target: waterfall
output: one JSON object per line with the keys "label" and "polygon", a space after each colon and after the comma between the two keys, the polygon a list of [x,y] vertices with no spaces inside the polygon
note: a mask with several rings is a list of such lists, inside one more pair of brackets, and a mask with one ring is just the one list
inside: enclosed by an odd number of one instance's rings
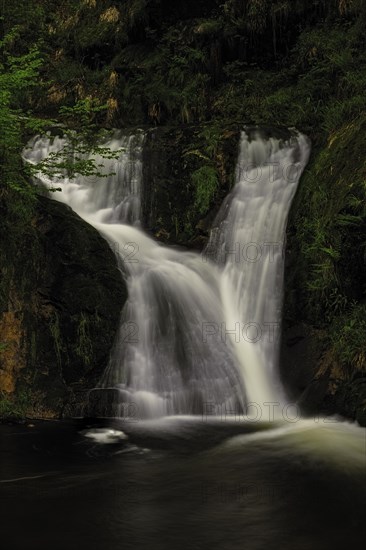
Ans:
{"label": "waterfall", "polygon": [[[142,149],[144,137],[142,132],[130,135],[125,135],[120,131],[115,131],[110,139],[103,143],[103,147],[114,152],[120,151],[120,155],[116,158],[103,158],[97,155],[94,159],[100,175],[82,176],[71,179],[66,176],[60,180],[40,174],[39,179],[48,187],[63,188],[61,193],[55,193],[52,197],[68,205],[83,218],[92,224],[96,222],[107,223],[124,223],[132,225],[139,225],[141,214]],[[66,140],[59,136],[55,136],[52,141],[48,135],[34,137],[23,152],[23,158],[32,164],[36,164],[47,158],[51,154],[59,153],[66,144]]]}
{"label": "waterfall", "polygon": [[303,135],[294,136],[285,143],[277,139],[263,139],[258,131],[250,138],[242,131],[236,174],[236,186],[225,201],[213,225],[210,241],[205,253],[222,266],[219,286],[224,310],[225,323],[222,328],[228,333],[234,347],[248,401],[256,403],[281,403],[285,400],[277,372],[281,326],[281,315],[283,291],[285,234],[288,212],[302,172],[308,161],[310,150],[309,140]]}
{"label": "waterfall", "polygon": [[[202,254],[178,251],[158,244],[139,228],[142,171],[141,158],[143,134],[129,135],[115,134],[107,145],[114,150],[122,149],[119,159],[102,161],[107,178],[81,177],[56,181],[62,193],[54,193],[53,197],[66,203],[103,235],[112,247],[127,278],[128,299],[122,313],[119,331],[101,386],[107,388],[115,388],[119,396],[117,414],[122,415],[126,404],[135,406],[138,416],[154,417],[172,414],[198,414],[220,410],[243,413],[253,403],[263,408],[264,404],[284,401],[277,371],[284,263],[283,254],[285,229],[288,211],[300,177],[308,159],[309,143],[303,135],[294,135],[290,140],[264,139],[258,134],[250,137],[244,131],[241,137],[235,187],[225,201],[218,215],[207,247]],[[24,153],[25,159],[35,164],[63,146],[63,140],[57,137],[52,143],[48,137],[36,137]],[[55,185],[53,181],[40,174],[39,178],[46,186]]]}

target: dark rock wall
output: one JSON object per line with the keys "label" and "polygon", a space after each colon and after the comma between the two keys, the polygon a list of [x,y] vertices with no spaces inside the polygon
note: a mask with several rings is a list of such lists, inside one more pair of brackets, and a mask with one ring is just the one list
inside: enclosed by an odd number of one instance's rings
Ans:
{"label": "dark rock wall", "polygon": [[[223,126],[213,128],[209,126],[188,126],[182,127],[161,127],[149,130],[146,134],[143,157],[144,184],[143,201],[143,222],[146,229],[159,240],[163,242],[202,249],[208,240],[210,228],[224,198],[233,186],[235,181],[234,175],[237,158],[240,132],[238,126],[227,127]],[[202,167],[209,167],[216,174],[218,185],[207,204],[207,208],[203,211],[196,206],[197,190],[192,175]],[[215,142],[211,147],[210,140]]]}
{"label": "dark rock wall", "polygon": [[24,226],[21,235],[15,240],[6,242],[6,234],[1,246],[2,252],[1,264],[3,297],[0,314],[0,340],[6,343],[0,354],[0,388],[3,397],[18,400],[20,395],[28,415],[53,417],[63,414],[79,414],[78,402],[82,403],[85,391],[97,382],[107,364],[122,308],[127,296],[126,286],[109,246],[94,228],[90,226],[65,205],[44,197],[38,197],[36,203],[30,226]]}

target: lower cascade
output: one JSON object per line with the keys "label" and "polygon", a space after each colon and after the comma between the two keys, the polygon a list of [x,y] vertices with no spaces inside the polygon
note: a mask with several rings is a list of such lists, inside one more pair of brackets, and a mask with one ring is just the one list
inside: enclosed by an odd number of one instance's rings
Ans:
{"label": "lower cascade", "polygon": [[[66,203],[102,234],[116,253],[120,266],[127,278],[128,298],[121,315],[121,323],[106,371],[99,387],[113,389],[116,416],[129,415],[144,418],[183,414],[248,414],[254,410],[254,415],[270,409],[269,404],[287,404],[278,373],[286,223],[289,209],[302,173],[308,161],[310,150],[309,140],[301,134],[295,134],[287,141],[272,138],[264,139],[260,134],[242,131],[240,142],[235,186],[224,202],[213,225],[209,242],[202,254],[181,251],[158,244],[141,229],[140,218],[143,134],[129,135],[116,134],[107,144],[112,150],[122,149],[118,160],[103,160],[106,177],[81,177],[56,181],[62,193],[54,193],[52,197]],[[23,154],[27,161],[36,163],[63,147],[63,139],[37,136]],[[53,186],[56,182],[40,174],[39,179],[47,186]]]}

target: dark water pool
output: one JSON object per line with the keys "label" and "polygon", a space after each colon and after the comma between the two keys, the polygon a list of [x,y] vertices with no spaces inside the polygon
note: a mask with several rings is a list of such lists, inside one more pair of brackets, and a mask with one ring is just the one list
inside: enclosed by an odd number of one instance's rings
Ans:
{"label": "dark water pool", "polygon": [[[133,424],[108,421],[38,422],[33,425],[0,425],[1,544],[5,550],[31,549],[38,550],[78,549],[99,550],[139,549],[162,550],[166,549],[269,550],[330,550],[363,547],[366,540],[365,523],[366,486],[365,481],[365,435],[363,430],[344,427],[306,425],[301,429],[249,426],[242,423],[213,421],[203,422],[198,419],[183,418]],[[125,432],[129,439],[123,439],[119,431]],[[100,429],[117,430],[110,433]]]}

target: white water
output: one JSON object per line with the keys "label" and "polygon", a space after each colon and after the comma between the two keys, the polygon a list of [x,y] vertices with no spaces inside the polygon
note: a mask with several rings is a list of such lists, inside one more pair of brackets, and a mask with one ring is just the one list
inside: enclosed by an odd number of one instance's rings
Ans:
{"label": "white water", "polygon": [[223,269],[220,279],[220,288],[226,326],[232,340],[249,401],[261,404],[283,402],[284,398],[277,372],[279,353],[281,313],[283,292],[285,233],[288,211],[296,190],[299,179],[308,161],[310,150],[309,140],[304,136],[293,137],[286,145],[275,139],[264,140],[258,135],[250,141],[244,131],[241,138],[239,158],[236,171],[237,184],[220,211],[206,253],[222,263]]}
{"label": "white water", "polygon": [[[95,162],[99,170],[105,177],[94,176],[58,179],[52,179],[43,175],[39,175],[39,179],[48,187],[62,188],[62,192],[55,192],[52,197],[68,205],[83,218],[92,223],[96,222],[109,223],[126,223],[134,225],[139,223],[141,211],[142,152],[144,134],[140,133],[133,135],[124,135],[119,132],[115,132],[114,136],[102,146],[114,152],[121,150],[120,156],[116,159],[106,159],[99,156],[95,157]],[[35,165],[45,159],[51,153],[56,153],[62,150],[66,143],[63,138],[56,136],[51,143],[49,136],[35,136],[23,152],[23,158]]]}
{"label": "white water", "polygon": [[231,456],[236,453],[240,453],[244,446],[258,446],[265,449],[266,443],[272,456],[295,455],[314,457],[318,466],[324,463],[339,470],[343,473],[351,473],[358,470],[364,478],[366,462],[366,434],[364,429],[353,423],[338,420],[334,417],[300,419],[296,423],[283,422],[269,430],[261,430],[251,434],[240,435],[232,438],[217,448],[214,452],[221,453],[228,452]]}
{"label": "white water", "polygon": [[[122,417],[125,403],[135,403],[139,416],[156,417],[168,414],[217,414],[218,410],[245,411],[248,403],[256,403],[263,411],[265,403],[284,402],[277,371],[283,278],[283,247],[287,215],[298,181],[309,157],[309,144],[306,138],[300,135],[285,143],[275,139],[265,140],[258,135],[250,141],[244,132],[241,137],[236,186],[221,208],[208,247],[202,255],[184,252],[161,246],[139,229],[141,176],[141,156],[142,136],[116,136],[108,143],[112,149],[125,148],[118,161],[104,161],[106,173],[116,172],[107,178],[82,178],[58,180],[55,186],[63,188],[61,193],[54,193],[53,197],[68,204],[107,239],[117,254],[123,271],[127,273],[128,299],[123,311],[120,329],[102,385],[119,388],[121,399],[119,413]],[[23,156],[35,164],[63,146],[63,140],[37,137]],[[44,177],[39,176],[47,187],[55,183]]]}

